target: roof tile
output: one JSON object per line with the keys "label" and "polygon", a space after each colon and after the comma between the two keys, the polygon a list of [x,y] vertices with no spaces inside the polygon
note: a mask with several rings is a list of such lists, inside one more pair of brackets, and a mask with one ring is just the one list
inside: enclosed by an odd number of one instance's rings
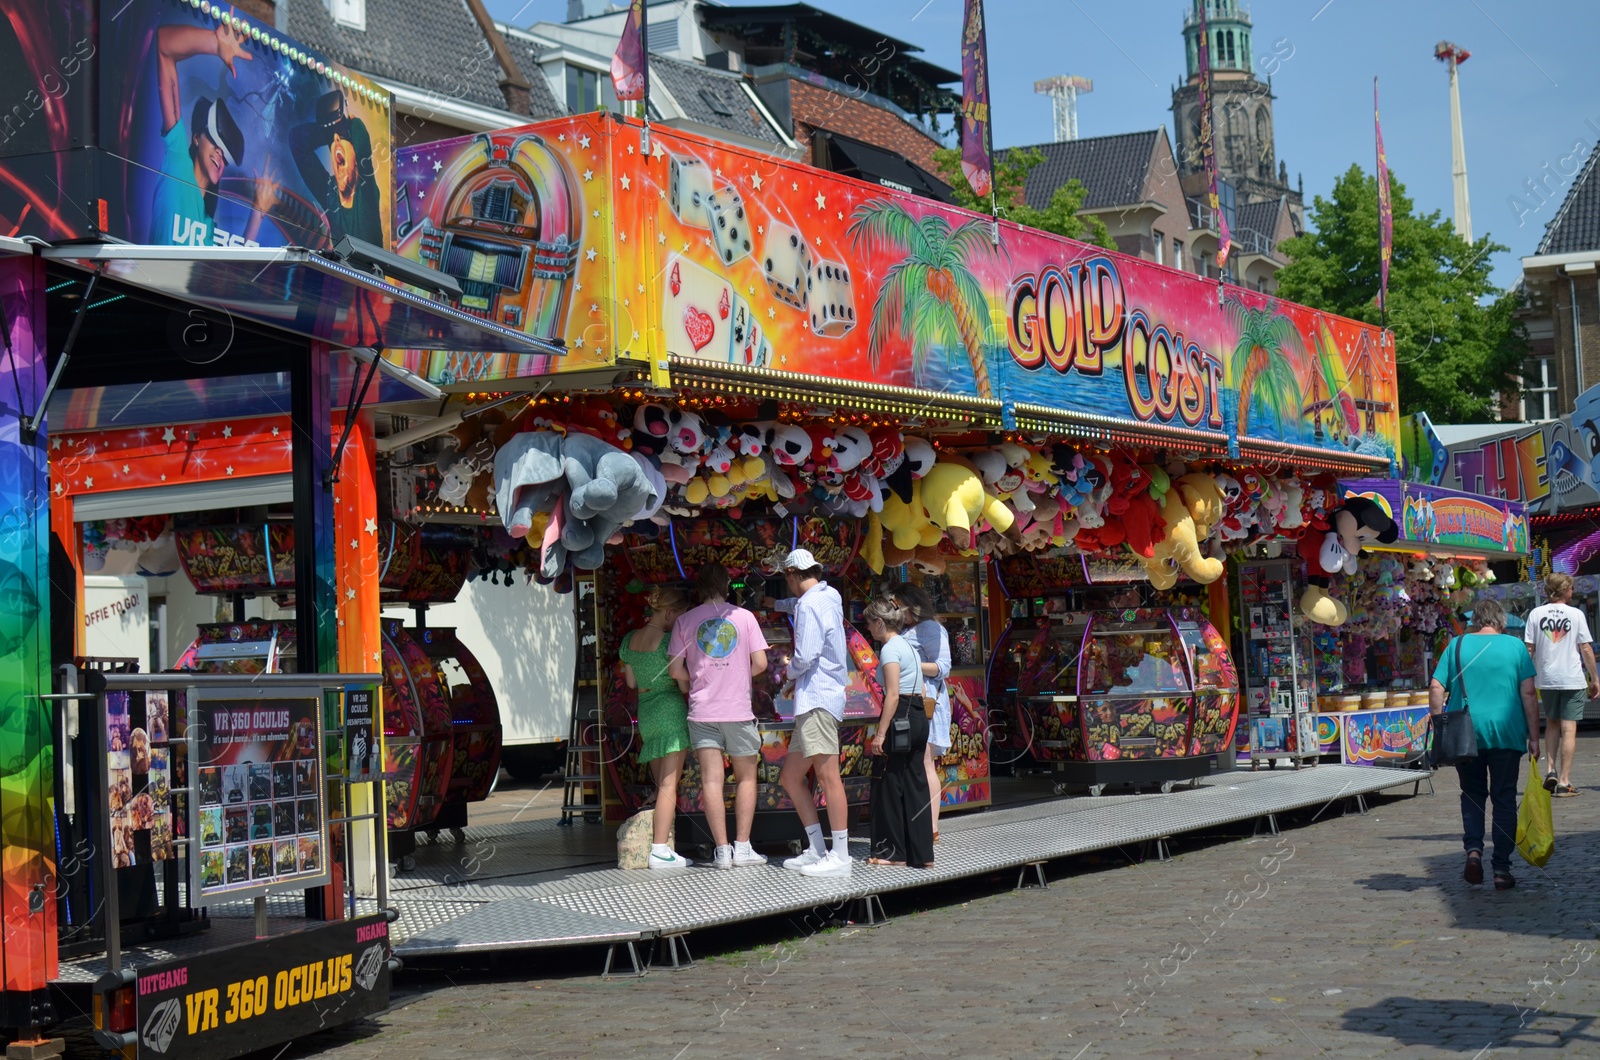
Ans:
{"label": "roof tile", "polygon": [[1600,249],[1600,163],[1600,144],[1597,144],[1571,186],[1561,207],[1549,223],[1537,251],[1538,255],[1571,253]]}
{"label": "roof tile", "polygon": [[1032,171],[1024,187],[1027,204],[1037,209],[1046,209],[1055,190],[1074,177],[1083,183],[1088,192],[1083,209],[1096,209],[1139,202],[1144,196],[1146,180],[1157,137],[1162,135],[1161,128],[1143,131],[1006,149],[1011,150],[1036,150],[1044,154],[1044,162]]}

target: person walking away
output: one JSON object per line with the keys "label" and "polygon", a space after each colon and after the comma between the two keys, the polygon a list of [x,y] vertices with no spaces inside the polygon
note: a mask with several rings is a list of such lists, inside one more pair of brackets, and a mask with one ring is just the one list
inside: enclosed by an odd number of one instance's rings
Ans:
{"label": "person walking away", "polygon": [[1429,687],[1430,714],[1441,715],[1447,700],[1458,703],[1464,694],[1479,749],[1478,755],[1456,763],[1461,790],[1461,810],[1466,861],[1463,878],[1474,884],[1483,882],[1482,855],[1487,801],[1493,806],[1493,845],[1492,866],[1496,890],[1508,890],[1516,885],[1510,870],[1510,856],[1515,846],[1517,819],[1517,789],[1521,755],[1528,754],[1537,760],[1539,753],[1538,709],[1532,660],[1515,638],[1505,636],[1505,612],[1497,600],[1478,599],[1471,620],[1479,629],[1453,639],[1444,650]]}
{"label": "person walking away", "polygon": [[[868,605],[865,615],[870,635],[881,643],[879,675],[884,691],[884,705],[868,751],[882,760],[874,764],[870,813],[872,854],[867,864],[932,868],[934,856],[924,757],[928,736],[928,719],[922,706],[923,682],[919,658],[901,633],[908,619],[907,611],[891,598],[879,598]],[[891,737],[896,726],[902,729],[905,736]]]}
{"label": "person walking away", "polygon": [[651,611],[647,624],[624,635],[618,650],[627,687],[637,690],[637,713],[640,742],[639,763],[648,763],[657,789],[653,817],[653,843],[648,863],[652,870],[670,870],[688,867],[690,862],[669,846],[682,767],[691,742],[687,722],[687,704],[684,694],[669,673],[669,636],[677,618],[687,610],[687,596],[679,588],[659,586],[652,588],[647,601]]}
{"label": "person walking away", "polygon": [[1546,773],[1543,786],[1558,797],[1571,797],[1579,793],[1569,780],[1576,747],[1577,724],[1582,718],[1587,699],[1600,699],[1600,677],[1597,673],[1591,633],[1583,611],[1571,605],[1574,578],[1564,573],[1552,573],[1544,581],[1548,602],[1528,614],[1524,637],[1536,671],[1535,683],[1545,716]]}
{"label": "person walking away", "polygon": [[[699,569],[693,582],[698,605],[675,620],[669,646],[669,672],[687,696],[689,736],[702,774],[702,807],[715,844],[714,868],[766,864],[766,859],[752,849],[749,842],[755,809],[757,768],[761,742],[752,707],[752,679],[767,669],[766,642],[753,613],[726,601],[730,580],[726,568],[714,562]],[[731,761],[735,782],[735,845],[728,844],[724,782],[723,752]]]}
{"label": "person walking away", "polygon": [[[849,852],[849,807],[839,767],[839,726],[843,719],[848,679],[847,651],[841,595],[822,579],[822,569],[809,549],[794,549],[781,564],[792,599],[777,602],[778,609],[793,611],[793,649],[787,672],[794,685],[794,730],[779,780],[794,805],[807,835],[807,849],[784,862],[784,867],[812,876],[841,877],[850,875],[852,864]],[[833,850],[827,850],[808,773],[825,797]]]}
{"label": "person walking away", "polygon": [[930,595],[920,586],[904,584],[894,587],[894,597],[908,612],[914,623],[901,634],[918,656],[926,694],[937,697],[937,706],[930,722],[924,761],[928,784],[933,842],[938,843],[940,835],[938,827],[943,785],[936,761],[950,750],[951,738],[951,708],[947,681],[952,664],[948,632],[937,619],[937,609]]}

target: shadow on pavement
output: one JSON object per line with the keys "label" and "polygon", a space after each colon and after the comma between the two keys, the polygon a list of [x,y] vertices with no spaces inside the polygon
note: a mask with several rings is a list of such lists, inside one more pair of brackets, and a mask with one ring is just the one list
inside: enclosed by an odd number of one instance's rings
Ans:
{"label": "shadow on pavement", "polygon": [[1342,1014],[1342,1030],[1390,1039],[1402,1046],[1430,1046],[1474,1056],[1510,1049],[1571,1049],[1591,1056],[1600,1051],[1600,1037],[1593,1025],[1596,1017],[1588,1013],[1565,1012],[1547,1004],[1541,1008],[1542,997],[1531,985],[1524,1004],[1484,1003],[1461,999],[1425,999],[1402,996],[1386,998],[1368,1006],[1349,1009]]}

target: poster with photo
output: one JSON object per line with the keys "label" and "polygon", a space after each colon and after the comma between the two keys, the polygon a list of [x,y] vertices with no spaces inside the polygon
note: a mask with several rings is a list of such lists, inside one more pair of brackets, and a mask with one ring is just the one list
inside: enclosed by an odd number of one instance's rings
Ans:
{"label": "poster with photo", "polygon": [[157,804],[156,809],[157,817],[170,814],[171,775],[170,762],[170,750],[165,747],[155,747],[150,750],[149,765],[146,788]]}
{"label": "poster with photo", "polygon": [[[199,905],[235,900],[281,886],[299,889],[326,882],[324,815],[322,809],[321,695],[312,689],[267,697],[252,694],[196,697],[187,710],[188,755],[198,778],[198,804],[194,826],[201,838],[201,855],[191,872]],[[216,859],[205,856],[221,846],[221,882],[217,882]]]}
{"label": "poster with photo", "polygon": [[170,719],[170,704],[168,691],[161,690],[146,692],[146,726],[151,744],[162,744],[168,742]]}
{"label": "poster with photo", "polygon": [[131,729],[130,738],[130,754],[132,771],[137,776],[143,776],[148,773],[150,762],[150,742],[147,731],[141,727]]}

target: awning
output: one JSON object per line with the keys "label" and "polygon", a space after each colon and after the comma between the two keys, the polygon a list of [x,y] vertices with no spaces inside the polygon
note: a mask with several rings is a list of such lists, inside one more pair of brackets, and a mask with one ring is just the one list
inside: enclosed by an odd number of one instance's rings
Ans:
{"label": "awning", "polygon": [[835,172],[946,203],[953,203],[949,186],[903,157],[878,147],[825,130],[818,130],[827,134],[830,168]]}
{"label": "awning", "polygon": [[485,320],[301,248],[174,247],[115,244],[59,246],[40,251],[46,259],[101,273],[128,285],[343,348],[406,349],[562,356],[566,348]]}

